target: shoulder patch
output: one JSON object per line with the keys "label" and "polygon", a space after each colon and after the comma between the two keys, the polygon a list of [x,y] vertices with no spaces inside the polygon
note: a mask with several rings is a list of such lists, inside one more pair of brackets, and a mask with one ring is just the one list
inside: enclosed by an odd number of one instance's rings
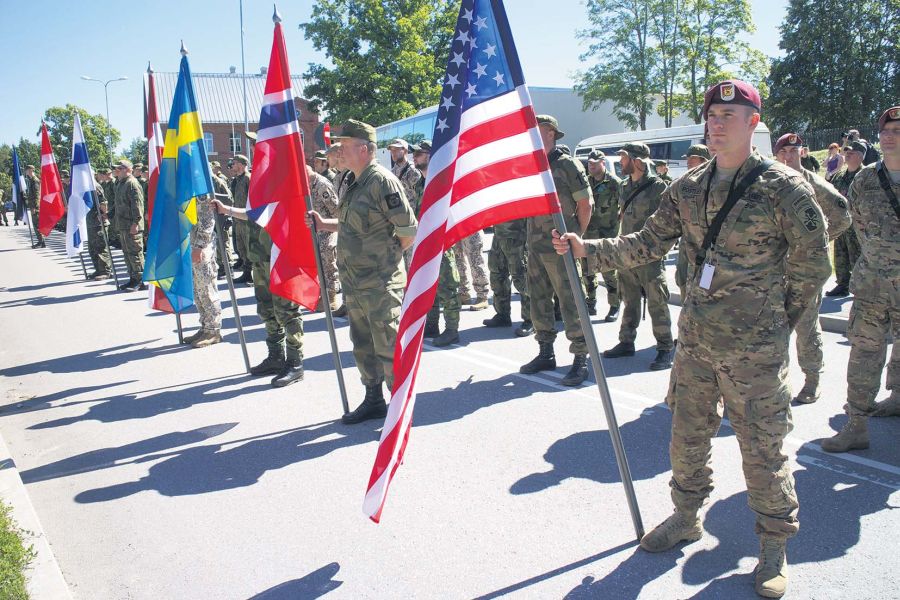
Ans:
{"label": "shoulder patch", "polygon": [[804,198],[794,204],[794,210],[801,223],[809,232],[813,232],[820,228],[822,224],[819,213],[808,198]]}
{"label": "shoulder patch", "polygon": [[394,209],[399,208],[402,202],[400,194],[399,192],[395,192],[389,194],[385,196],[385,200],[389,209]]}

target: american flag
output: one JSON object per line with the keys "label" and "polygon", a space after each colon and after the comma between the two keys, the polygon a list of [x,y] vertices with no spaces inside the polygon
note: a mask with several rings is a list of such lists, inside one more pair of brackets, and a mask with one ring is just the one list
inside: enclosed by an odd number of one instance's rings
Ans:
{"label": "american flag", "polygon": [[485,227],[508,220],[560,212],[560,206],[502,0],[463,0],[449,57],[433,137],[433,146],[407,287],[403,303],[394,358],[394,388],[362,510],[375,522],[379,521],[390,482],[402,460],[410,430],[416,394],[414,385],[421,355],[424,320],[434,300],[442,253],[457,241]]}
{"label": "american flag", "polygon": [[[149,63],[144,78],[144,94],[145,136],[148,141],[148,166],[147,173],[148,183],[146,203],[146,220],[145,227],[149,235],[159,176],[160,165],[162,160],[163,148],[163,138],[158,116],[154,77],[152,68]],[[171,313],[175,311],[162,289],[155,285],[149,285],[148,290],[148,304],[151,309]],[[108,203],[114,202],[114,198],[107,198]]]}

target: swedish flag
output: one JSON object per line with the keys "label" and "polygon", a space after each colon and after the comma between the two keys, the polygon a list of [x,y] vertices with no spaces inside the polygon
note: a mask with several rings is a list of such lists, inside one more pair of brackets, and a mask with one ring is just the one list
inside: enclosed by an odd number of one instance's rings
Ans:
{"label": "swedish flag", "polygon": [[188,63],[186,54],[182,58],[167,129],[156,197],[154,203],[145,262],[144,281],[159,287],[167,297],[175,312],[180,312],[194,304],[191,262],[190,231],[197,221],[196,197],[212,194],[206,150]]}

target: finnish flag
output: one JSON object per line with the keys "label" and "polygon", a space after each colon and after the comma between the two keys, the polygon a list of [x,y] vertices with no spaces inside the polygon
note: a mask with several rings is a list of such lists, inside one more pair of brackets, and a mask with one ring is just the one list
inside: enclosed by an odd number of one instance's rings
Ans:
{"label": "finnish flag", "polygon": [[81,253],[87,238],[87,227],[86,218],[88,213],[94,205],[96,194],[95,179],[90,163],[87,147],[84,138],[79,115],[76,112],[72,141],[72,152],[70,173],[71,178],[66,227],[66,249],[68,257],[74,257]]}

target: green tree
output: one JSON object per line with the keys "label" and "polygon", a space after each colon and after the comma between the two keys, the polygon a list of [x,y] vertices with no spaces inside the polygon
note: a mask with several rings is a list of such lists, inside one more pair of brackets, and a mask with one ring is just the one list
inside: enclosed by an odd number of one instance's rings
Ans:
{"label": "green tree", "polygon": [[837,0],[791,0],[781,30],[782,36],[780,44],[786,55],[774,61],[769,79],[771,90],[770,103],[770,125],[779,130],[799,131],[871,124],[884,109],[895,104],[900,96],[900,0],[856,0],[850,5]]}
{"label": "green tree", "polygon": [[332,66],[311,63],[304,76],[306,80],[305,92],[312,110],[328,113],[333,122],[342,123],[349,118],[359,119],[376,126],[412,115],[420,109],[438,102],[449,49],[459,8],[458,0],[321,0],[314,5],[310,21],[299,26],[318,51],[324,51]]}
{"label": "green tree", "polygon": [[51,144],[58,163],[62,165],[67,165],[71,156],[72,138],[75,114],[80,116],[82,128],[92,165],[96,168],[111,164],[113,158],[109,153],[107,146],[107,135],[111,134],[112,148],[117,146],[121,137],[119,131],[114,128],[110,128],[105,117],[101,115],[92,115],[83,109],[74,105],[68,104],[64,107],[53,107],[46,110],[44,120],[47,126]]}
{"label": "green tree", "polygon": [[137,137],[132,140],[128,148],[124,152],[124,156],[133,163],[143,163],[145,166],[149,165],[148,156],[148,142],[146,138]]}
{"label": "green tree", "polygon": [[676,111],[676,90],[683,68],[683,59],[685,52],[683,36],[685,4],[688,0],[657,0],[652,8],[651,15],[651,33],[657,42],[654,54],[655,62],[656,87],[660,90],[662,98],[656,110],[664,119],[665,127],[671,127]]}

